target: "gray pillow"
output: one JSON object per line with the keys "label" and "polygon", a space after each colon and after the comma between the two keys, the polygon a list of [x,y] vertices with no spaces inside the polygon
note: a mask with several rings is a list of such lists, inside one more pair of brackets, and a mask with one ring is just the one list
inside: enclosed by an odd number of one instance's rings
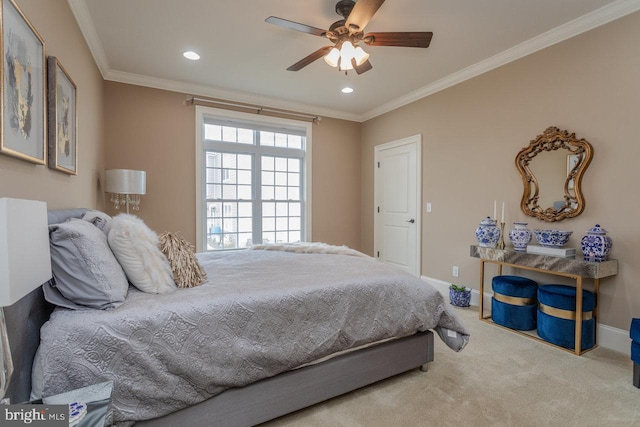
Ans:
{"label": "gray pillow", "polygon": [[95,226],[104,232],[104,234],[108,236],[111,226],[112,217],[105,213],[100,211],[94,210],[90,210],[83,215],[82,219],[86,221],[90,222]]}
{"label": "gray pillow", "polygon": [[102,309],[116,307],[124,301],[128,290],[128,283],[123,270],[108,245],[106,235],[99,229],[89,222],[78,219],[72,219],[66,222],[49,226],[51,257],[53,280],[44,286],[45,298],[51,303],[72,309],[87,308]]}

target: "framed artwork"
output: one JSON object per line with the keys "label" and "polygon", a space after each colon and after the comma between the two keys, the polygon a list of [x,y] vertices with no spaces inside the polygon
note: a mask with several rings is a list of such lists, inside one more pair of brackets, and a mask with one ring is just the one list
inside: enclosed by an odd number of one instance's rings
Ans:
{"label": "framed artwork", "polygon": [[77,124],[76,103],[77,89],[74,82],[56,57],[49,56],[47,59],[48,107],[48,167],[70,174],[77,175]]}
{"label": "framed artwork", "polygon": [[1,98],[0,103],[0,153],[15,157],[38,164],[46,164],[46,136],[45,132],[46,120],[45,95],[45,44],[43,40],[13,0],[1,0],[0,13],[0,50],[1,54],[0,77]]}

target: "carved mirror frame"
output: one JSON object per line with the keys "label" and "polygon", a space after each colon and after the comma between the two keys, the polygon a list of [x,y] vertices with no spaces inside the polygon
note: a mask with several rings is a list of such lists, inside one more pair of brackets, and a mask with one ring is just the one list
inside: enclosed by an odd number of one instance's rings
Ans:
{"label": "carved mirror frame", "polygon": [[[524,190],[521,202],[521,209],[527,215],[549,222],[554,222],[579,215],[585,209],[585,201],[581,191],[581,180],[593,157],[593,147],[584,139],[578,140],[573,133],[553,127],[549,127],[526,147],[521,150],[516,157],[515,162],[523,180]],[[580,160],[568,171],[564,186],[564,206],[558,209],[554,207],[539,207],[540,186],[530,167],[531,163],[539,153],[547,151],[555,151],[560,149],[567,150],[567,155],[578,155]]]}

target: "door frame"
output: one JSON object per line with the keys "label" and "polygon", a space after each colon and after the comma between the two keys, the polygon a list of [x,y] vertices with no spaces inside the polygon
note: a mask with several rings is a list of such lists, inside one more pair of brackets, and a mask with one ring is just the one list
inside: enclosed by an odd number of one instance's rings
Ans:
{"label": "door frame", "polygon": [[415,145],[416,149],[416,191],[415,195],[416,205],[416,231],[417,235],[415,251],[416,271],[412,273],[419,277],[421,274],[421,245],[422,229],[421,225],[422,213],[422,202],[421,198],[422,190],[422,134],[417,134],[408,137],[375,146],[374,151],[374,204],[373,208],[374,220],[374,256],[378,253],[379,247],[379,229],[381,225],[377,210],[379,198],[379,187],[378,182],[379,178],[377,165],[381,158],[381,153],[386,150],[408,145]]}

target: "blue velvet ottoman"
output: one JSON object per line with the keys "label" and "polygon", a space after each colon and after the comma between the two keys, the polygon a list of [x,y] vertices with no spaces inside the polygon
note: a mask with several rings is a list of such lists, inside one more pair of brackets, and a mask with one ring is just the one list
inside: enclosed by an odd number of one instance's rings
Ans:
{"label": "blue velvet ottoman", "polygon": [[630,328],[631,348],[631,359],[633,362],[633,384],[636,388],[640,388],[640,318],[633,318],[631,324]]}
{"label": "blue velvet ottoman", "polygon": [[492,289],[494,293],[492,299],[491,316],[494,323],[513,329],[520,330],[531,330],[536,329],[537,325],[536,316],[536,297],[538,285],[534,280],[519,276],[502,275],[493,277],[492,282]]}
{"label": "blue velvet ottoman", "polygon": [[[575,320],[576,298],[576,288],[571,286],[551,284],[549,285],[541,285],[538,289],[538,334],[542,339],[559,346],[570,349],[575,349]],[[594,293],[583,289],[583,294],[581,350],[591,349],[595,344],[595,320],[593,316],[593,312],[596,303]]]}

